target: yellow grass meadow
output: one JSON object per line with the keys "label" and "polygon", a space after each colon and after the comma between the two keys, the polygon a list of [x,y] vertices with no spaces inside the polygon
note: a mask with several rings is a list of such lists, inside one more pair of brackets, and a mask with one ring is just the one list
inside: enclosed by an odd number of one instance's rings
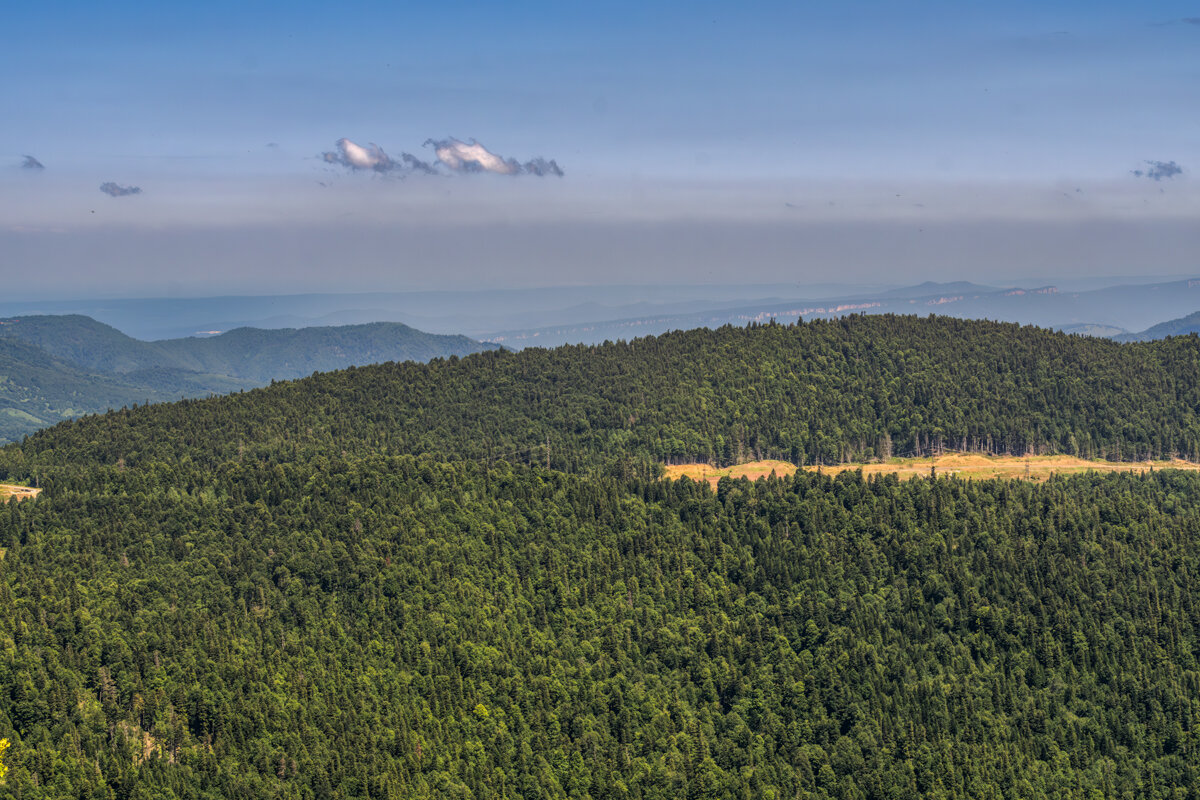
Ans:
{"label": "yellow grass meadow", "polygon": [[[862,470],[864,475],[896,474],[902,479],[921,477],[953,475],[974,479],[1010,478],[1040,481],[1054,474],[1065,474],[1091,471],[1104,472],[1142,472],[1158,469],[1200,470],[1200,464],[1181,460],[1126,462],[1097,461],[1062,455],[1052,456],[992,456],[970,453],[948,453],[938,457],[895,459],[886,462],[804,467],[811,472],[819,470],[832,475],[848,470]],[[795,465],[781,461],[757,461],[726,468],[716,468],[707,464],[687,464],[666,466],[666,478],[676,479],[685,475],[694,480],[705,480],[715,487],[721,477],[745,477],[754,480],[773,474],[781,477],[793,474],[798,469]]]}
{"label": "yellow grass meadow", "polygon": [[41,489],[15,485],[0,484],[0,502],[5,502],[11,498],[14,498],[19,500],[32,498],[40,494]]}

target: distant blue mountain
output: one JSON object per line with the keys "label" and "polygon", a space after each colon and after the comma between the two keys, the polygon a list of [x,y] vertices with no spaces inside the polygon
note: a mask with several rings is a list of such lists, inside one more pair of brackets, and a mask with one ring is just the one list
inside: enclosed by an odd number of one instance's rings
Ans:
{"label": "distant blue mountain", "polygon": [[1130,333],[1122,334],[1112,337],[1118,341],[1150,341],[1168,337],[1200,333],[1200,310],[1183,317],[1166,321],[1153,326],[1139,333]]}
{"label": "distant blue mountain", "polygon": [[350,326],[268,330],[241,328],[215,336],[145,342],[128,336],[114,328],[82,315],[38,315],[0,319],[0,442],[12,440],[57,421],[135,403],[163,401],[225,393],[337,369],[389,361],[426,361],[439,357],[460,356],[498,347],[461,336],[429,334],[399,323],[384,322]]}

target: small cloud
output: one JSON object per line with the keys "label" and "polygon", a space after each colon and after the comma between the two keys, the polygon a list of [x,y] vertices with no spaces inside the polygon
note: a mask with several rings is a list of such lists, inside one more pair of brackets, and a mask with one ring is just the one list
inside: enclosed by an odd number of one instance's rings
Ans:
{"label": "small cloud", "polygon": [[539,176],[563,176],[563,171],[555,161],[537,157],[523,163],[493,153],[474,140],[467,143],[452,137],[444,140],[426,140],[426,146],[433,146],[437,159],[432,164],[404,151],[398,159],[393,159],[376,144],[360,145],[346,138],[337,141],[335,150],[322,153],[321,157],[326,163],[341,166],[353,171],[367,170],[379,173],[421,173],[429,175],[439,174],[439,164],[455,172],[487,172],[510,175],[527,174]]}
{"label": "small cloud", "polygon": [[430,139],[425,142],[426,146],[433,146],[438,161],[453,171],[462,172],[486,172],[509,175],[528,174],[540,176],[551,175],[561,177],[564,173],[555,161],[537,157],[523,164],[512,158],[503,157],[490,151],[474,139],[468,143],[451,137],[443,140]]}
{"label": "small cloud", "polygon": [[1188,24],[1200,26],[1200,17],[1186,17],[1181,20],[1183,23]]}
{"label": "small cloud", "polygon": [[1170,179],[1177,175],[1182,174],[1184,170],[1174,161],[1166,162],[1151,160],[1145,161],[1149,168],[1144,170],[1140,169],[1132,170],[1131,174],[1139,178],[1143,177],[1157,181],[1164,179]]}
{"label": "small cloud", "polygon": [[114,182],[107,182],[100,185],[100,191],[112,197],[120,197],[141,194],[142,188],[135,186],[122,186]]}
{"label": "small cloud", "polygon": [[514,159],[506,159],[487,150],[484,146],[473,140],[469,143],[452,138],[441,140],[430,139],[425,142],[426,146],[432,145],[439,161],[452,170],[467,172],[491,172],[499,174],[516,174],[520,169],[520,165]]}
{"label": "small cloud", "polygon": [[45,168],[43,164],[38,159],[31,155],[24,155],[22,166],[24,169],[39,170],[44,170]]}
{"label": "small cloud", "polygon": [[380,147],[371,142],[364,147],[346,138],[341,138],[335,144],[336,150],[322,153],[322,157],[326,163],[341,165],[352,170],[369,170],[381,173],[389,172],[399,166]]}
{"label": "small cloud", "polygon": [[548,160],[538,157],[526,162],[523,166],[523,170],[529,174],[540,176],[552,175],[560,178],[564,175],[563,171],[554,160]]}
{"label": "small cloud", "polygon": [[421,172],[425,174],[437,174],[436,167],[406,152],[401,154],[403,163],[415,172]]}

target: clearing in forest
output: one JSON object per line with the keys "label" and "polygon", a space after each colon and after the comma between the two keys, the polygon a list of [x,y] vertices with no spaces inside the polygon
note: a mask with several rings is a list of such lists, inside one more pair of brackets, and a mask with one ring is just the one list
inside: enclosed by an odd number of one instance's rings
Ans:
{"label": "clearing in forest", "polygon": [[37,496],[42,490],[37,488],[15,485],[0,484],[0,502],[5,502],[11,498],[19,500],[32,498]]}
{"label": "clearing in forest", "polygon": [[[1172,460],[1129,462],[1098,461],[1063,455],[1045,456],[993,456],[971,453],[948,453],[938,457],[899,459],[873,463],[854,463],[820,467],[807,465],[804,469],[834,475],[843,471],[861,469],[864,475],[895,474],[902,479],[921,477],[952,475],[975,479],[1010,478],[1044,480],[1053,474],[1066,474],[1093,471],[1104,472],[1143,472],[1156,469],[1200,470],[1200,464],[1176,459]],[[787,462],[775,461],[761,461],[722,469],[706,464],[675,465],[666,467],[666,477],[674,479],[686,475],[695,480],[706,480],[715,487],[721,477],[747,477],[753,480],[768,475],[773,471],[780,477],[796,472],[797,467]]]}
{"label": "clearing in forest", "polygon": [[697,481],[707,480],[714,488],[722,477],[739,478],[744,477],[755,480],[769,476],[772,472],[779,477],[791,476],[797,469],[796,465],[784,461],[762,460],[725,468],[718,468],[708,464],[698,463],[666,466],[666,478],[675,479],[685,476]]}

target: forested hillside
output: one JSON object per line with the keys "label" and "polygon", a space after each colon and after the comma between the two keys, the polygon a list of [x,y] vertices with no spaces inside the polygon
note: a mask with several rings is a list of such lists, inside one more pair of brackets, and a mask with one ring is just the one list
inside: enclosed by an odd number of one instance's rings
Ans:
{"label": "forested hillside", "polygon": [[147,342],[134,339],[113,328],[81,315],[38,315],[0,319],[0,443],[10,441],[64,419],[140,403],[159,402],[227,393],[309,375],[315,371],[397,360],[426,360],[496,348],[461,336],[434,335],[397,323],[273,330],[242,328],[216,336]]}
{"label": "forested hillside", "polygon": [[466,358],[370,367],[325,374],[233,398],[159,406],[79,421],[35,436],[21,450],[40,463],[105,463],[184,458],[218,462],[238,457],[297,459],[325,452],[433,453],[445,459],[528,460],[564,469],[578,470],[636,456],[659,461],[707,461],[725,464],[756,458],[778,458],[799,463],[833,463],[897,453],[922,454],[944,448],[998,452],[1057,452],[1117,460],[1173,456],[1200,458],[1200,340],[1189,337],[1129,345],[1001,323],[880,315],[799,324],[692,330],[624,343],[481,354]]}
{"label": "forested hillside", "polygon": [[1123,334],[1113,337],[1117,341],[1147,341],[1161,339],[1170,336],[1185,336],[1200,333],[1200,312],[1196,312],[1180,318],[1166,321],[1155,325],[1139,333],[1131,333]]}
{"label": "forested hillside", "polygon": [[71,417],[100,410],[171,399],[148,387],[136,387],[120,379],[100,374],[54,357],[43,350],[21,341],[0,338],[0,444]]}
{"label": "forested hillside", "polygon": [[838,478],[807,474],[755,485],[727,480],[715,494],[702,484],[576,477],[524,467],[437,464],[427,459],[381,457],[288,466],[230,463],[214,473],[185,465],[142,470],[113,468],[0,513],[0,596],[7,610],[0,622],[0,734],[14,739],[8,788],[17,797],[581,797],[604,798],[757,797],[1194,797],[1198,780],[1200,520],[1200,479],[1179,473],[1052,480],[1049,484]]}
{"label": "forested hillside", "polygon": [[887,433],[896,449],[964,436],[980,447],[1092,447],[1114,456],[1192,441],[1197,340],[1125,345],[989,323],[878,317],[827,323],[699,331],[603,347],[481,354],[458,360],[352,369],[224,398],[141,408],[67,423],[0,450],[0,478],[38,480],[41,496],[0,506],[0,736],[12,740],[4,791],[17,798],[875,798],[1200,798],[1200,474],[1081,475],[1038,483],[798,473],[784,480],[703,482],[661,480],[652,459],[724,440],[744,450],[831,443],[828,454],[863,453]]}

